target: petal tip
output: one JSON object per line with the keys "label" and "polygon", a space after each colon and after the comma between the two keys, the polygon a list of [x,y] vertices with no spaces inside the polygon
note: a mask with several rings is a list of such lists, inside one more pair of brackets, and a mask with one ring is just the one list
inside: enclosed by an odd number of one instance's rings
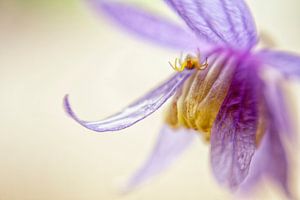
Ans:
{"label": "petal tip", "polygon": [[68,101],[69,97],[69,94],[66,94],[63,99],[63,107],[66,113],[69,115],[71,110],[69,100]]}
{"label": "petal tip", "polygon": [[77,117],[71,107],[69,100],[69,94],[66,94],[63,99],[63,107],[68,116],[75,120],[75,121],[79,121]]}

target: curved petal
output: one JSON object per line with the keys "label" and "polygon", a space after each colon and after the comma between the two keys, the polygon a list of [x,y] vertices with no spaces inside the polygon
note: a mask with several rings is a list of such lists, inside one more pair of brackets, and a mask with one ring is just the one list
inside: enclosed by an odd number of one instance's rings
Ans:
{"label": "curved petal", "polygon": [[166,125],[165,125],[160,132],[157,142],[153,150],[150,155],[146,161],[139,170],[137,170],[129,180],[125,189],[128,191],[152,178],[153,176],[157,175],[167,168],[187,149],[191,144],[196,135],[194,132],[190,132],[186,129],[173,129]]}
{"label": "curved petal", "polygon": [[182,49],[186,49],[195,48],[197,40],[194,34],[188,30],[184,29],[172,22],[168,20],[151,14],[137,7],[122,3],[104,1],[102,0],[89,0],[94,9],[98,12],[104,13],[116,23],[125,29],[133,33],[155,42],[161,44],[174,48]]}
{"label": "curved petal", "polygon": [[258,118],[258,104],[259,94],[258,89],[260,85],[260,81],[252,66],[244,65],[246,66],[238,66],[235,73],[228,93],[222,105],[211,131],[211,161],[213,172],[219,182],[234,189],[246,178],[251,160],[252,157],[255,151],[256,143],[256,134]]}
{"label": "curved petal", "polygon": [[128,127],[134,124],[143,119],[157,110],[160,106],[164,104],[166,100],[172,96],[175,92],[182,84],[191,73],[186,71],[182,73],[178,73],[170,79],[161,85],[157,88],[151,91],[143,97],[120,112],[106,119],[98,121],[85,121],[78,118],[73,111],[71,107],[68,99],[68,95],[65,96],[64,101],[64,107],[69,116],[83,126],[94,131],[101,132],[111,131],[115,131],[123,129]]}
{"label": "curved petal", "polygon": [[192,30],[201,38],[218,45],[225,45],[237,48],[251,48],[257,41],[256,29],[250,12],[247,6],[243,0],[169,0],[165,0],[183,19]]}
{"label": "curved petal", "polygon": [[260,52],[259,51],[258,55],[263,61],[265,64],[269,65],[277,70],[287,77],[293,77],[300,78],[300,56],[295,54],[285,52],[269,50],[264,50]]}

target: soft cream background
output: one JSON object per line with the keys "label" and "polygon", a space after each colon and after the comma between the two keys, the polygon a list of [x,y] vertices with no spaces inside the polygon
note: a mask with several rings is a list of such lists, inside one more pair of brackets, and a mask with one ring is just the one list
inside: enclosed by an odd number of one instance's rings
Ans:
{"label": "soft cream background", "polygon": [[[161,123],[163,109],[129,129],[115,133],[98,134],[85,129],[75,123],[66,116],[62,108],[62,97],[68,92],[71,96],[71,102],[78,114],[85,119],[100,119],[117,111],[169,76],[172,72],[167,62],[179,54],[144,43],[129,36],[108,25],[87,7],[84,1],[46,1],[0,0],[0,121],[0,200],[45,200],[49,199],[80,200],[111,199],[133,200],[138,199],[184,199],[188,200],[199,199],[221,200],[234,198],[225,191],[217,186],[210,172],[208,156],[208,146],[200,140],[168,171],[146,186],[128,195],[120,196],[117,189],[121,182],[138,167],[152,147]],[[259,29],[272,36],[278,47],[300,53],[300,23],[299,0],[261,0],[249,2]],[[261,189],[256,199],[282,199],[283,197],[269,184]],[[292,83],[289,90],[298,91],[293,96],[295,104],[291,107],[295,110],[299,110],[299,84]],[[144,1],[153,8],[165,12],[160,0]],[[294,167],[294,176],[299,177],[298,167]],[[166,12],[169,16],[174,17],[170,12]]]}

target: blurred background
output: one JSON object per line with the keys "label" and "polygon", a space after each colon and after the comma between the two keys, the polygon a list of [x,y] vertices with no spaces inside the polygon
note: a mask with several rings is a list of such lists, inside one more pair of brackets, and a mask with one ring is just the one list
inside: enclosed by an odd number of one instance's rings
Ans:
{"label": "blurred background", "polygon": [[[116,112],[169,76],[173,72],[167,62],[174,59],[180,52],[169,51],[136,39],[109,24],[90,8],[85,1],[73,0],[0,0],[0,164],[0,200],[31,200],[64,199],[81,200],[112,199],[118,200],[151,199],[209,199],[220,200],[235,198],[217,185],[211,173],[208,159],[209,147],[200,140],[167,172],[145,186],[127,195],[121,195],[117,192],[119,186],[144,160],[153,146],[159,129],[162,124],[163,109],[129,129],[114,133],[97,134],[83,128],[66,116],[62,107],[62,97],[69,92],[73,107],[83,119],[100,119]],[[259,31],[275,42],[276,48],[300,53],[300,0],[261,0],[248,2],[256,21]],[[266,182],[252,199],[283,199],[282,195],[271,182]],[[295,80],[285,85],[292,101],[290,107],[299,114],[300,86]],[[131,0],[156,11],[177,19],[160,0]],[[295,160],[292,177],[295,182],[300,178],[300,171]],[[298,158],[299,149],[291,149]],[[296,193],[300,196],[300,191],[295,188]],[[297,125],[300,119],[295,117]]]}

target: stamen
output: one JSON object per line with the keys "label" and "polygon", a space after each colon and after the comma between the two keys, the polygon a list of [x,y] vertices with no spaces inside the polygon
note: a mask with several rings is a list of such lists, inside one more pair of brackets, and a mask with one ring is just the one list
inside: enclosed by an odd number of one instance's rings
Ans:
{"label": "stamen", "polygon": [[[183,127],[195,130],[203,135],[205,140],[209,142],[212,127],[230,87],[231,81],[234,74],[235,70],[231,62],[236,62],[233,60],[229,60],[222,57],[211,57],[210,63],[210,67],[205,70],[199,70],[201,69],[205,69],[208,65],[207,59],[201,64],[199,59],[194,57],[192,60],[199,62],[198,66],[194,66],[195,70],[190,77],[185,83],[182,89],[182,93],[178,94],[174,102],[168,114],[167,122],[171,127],[176,128]],[[187,68],[188,71],[191,68]]]}

